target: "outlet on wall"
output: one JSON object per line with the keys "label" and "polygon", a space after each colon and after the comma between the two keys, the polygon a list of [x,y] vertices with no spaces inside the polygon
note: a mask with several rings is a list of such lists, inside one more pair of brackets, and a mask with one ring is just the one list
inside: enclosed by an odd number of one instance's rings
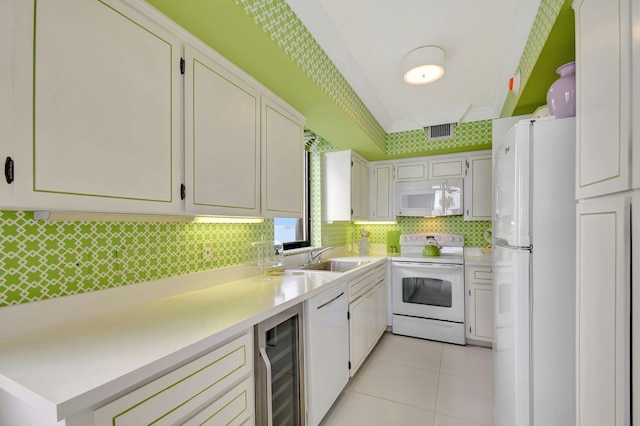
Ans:
{"label": "outlet on wall", "polygon": [[205,244],[203,247],[203,257],[205,260],[209,260],[212,258],[213,254],[213,249],[211,245],[209,245]]}

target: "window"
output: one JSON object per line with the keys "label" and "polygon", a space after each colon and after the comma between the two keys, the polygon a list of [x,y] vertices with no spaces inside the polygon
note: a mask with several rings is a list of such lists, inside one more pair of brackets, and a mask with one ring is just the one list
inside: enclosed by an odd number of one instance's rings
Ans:
{"label": "window", "polygon": [[304,191],[304,210],[302,218],[274,218],[274,239],[283,243],[285,250],[310,246],[310,180],[309,173],[310,157],[309,152],[305,152],[304,182],[306,183]]}

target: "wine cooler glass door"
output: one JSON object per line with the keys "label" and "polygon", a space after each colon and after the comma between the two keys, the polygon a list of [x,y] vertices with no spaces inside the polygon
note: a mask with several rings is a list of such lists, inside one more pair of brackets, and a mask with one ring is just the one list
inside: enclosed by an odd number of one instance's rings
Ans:
{"label": "wine cooler glass door", "polygon": [[258,325],[257,340],[256,381],[258,424],[281,426],[304,426],[305,413],[304,408],[304,387],[302,361],[302,310],[299,305]]}

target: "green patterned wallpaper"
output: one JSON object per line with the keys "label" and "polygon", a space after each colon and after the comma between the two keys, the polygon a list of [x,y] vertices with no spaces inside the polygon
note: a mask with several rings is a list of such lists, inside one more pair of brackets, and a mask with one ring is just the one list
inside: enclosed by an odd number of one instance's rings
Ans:
{"label": "green patterned wallpaper", "polygon": [[399,231],[403,234],[408,233],[422,233],[426,232],[443,233],[452,233],[464,235],[464,243],[465,247],[483,247],[487,245],[484,239],[484,231],[492,226],[491,221],[464,221],[462,216],[450,216],[448,217],[436,217],[432,218],[412,217],[406,217],[398,218],[398,223],[395,225],[354,225],[353,230],[355,234],[356,241],[360,239],[360,230],[365,229],[370,231],[370,242],[373,244],[386,244],[387,231]]}
{"label": "green patterned wallpaper", "polygon": [[[0,307],[10,305],[93,291],[244,263],[251,255],[251,242],[260,240],[263,235],[267,239],[273,239],[273,220],[266,220],[260,224],[198,224],[147,222],[141,223],[115,222],[49,222],[33,220],[33,212],[13,211],[0,211],[0,231],[2,236],[0,252]],[[204,246],[212,247],[213,255],[210,259],[205,259]]]}
{"label": "green patterned wallpaper", "polygon": [[442,154],[456,152],[489,149],[491,149],[492,131],[492,120],[484,120],[480,121],[463,123],[454,127],[454,138],[446,139],[428,140],[428,131],[422,130],[417,130],[393,133],[387,135],[387,154],[392,157],[403,156],[421,156]]}
{"label": "green patterned wallpaper", "polygon": [[[521,74],[521,87],[525,87],[543,48],[565,0],[542,0],[540,7],[527,42],[521,59],[518,68]],[[501,112],[500,117],[507,117],[511,116],[518,102],[520,95],[509,91]]]}
{"label": "green patterned wallpaper", "polygon": [[384,150],[385,145],[386,133],[317,42],[284,0],[234,0],[271,38],[317,84],[378,146]]}

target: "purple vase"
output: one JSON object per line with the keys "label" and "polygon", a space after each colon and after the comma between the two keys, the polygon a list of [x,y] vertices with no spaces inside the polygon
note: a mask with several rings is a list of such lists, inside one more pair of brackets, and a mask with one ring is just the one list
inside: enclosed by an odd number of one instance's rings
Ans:
{"label": "purple vase", "polygon": [[547,104],[551,115],[553,115],[557,118],[572,117],[576,116],[576,97],[575,62],[570,62],[559,67],[556,71],[560,76],[550,87],[547,94]]}

